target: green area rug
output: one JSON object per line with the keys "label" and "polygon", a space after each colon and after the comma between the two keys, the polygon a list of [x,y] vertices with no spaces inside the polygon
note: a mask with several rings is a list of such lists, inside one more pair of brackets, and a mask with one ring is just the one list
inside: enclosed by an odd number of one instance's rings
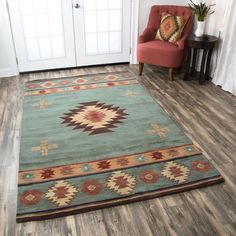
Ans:
{"label": "green area rug", "polygon": [[25,90],[21,136],[17,220],[19,222],[45,219],[74,214],[97,209],[166,195],[221,182],[223,178],[207,159],[202,155],[200,150],[194,145],[174,123],[138,82],[130,71],[105,74],[101,74],[73,77],[62,79],[36,81],[27,83]]}

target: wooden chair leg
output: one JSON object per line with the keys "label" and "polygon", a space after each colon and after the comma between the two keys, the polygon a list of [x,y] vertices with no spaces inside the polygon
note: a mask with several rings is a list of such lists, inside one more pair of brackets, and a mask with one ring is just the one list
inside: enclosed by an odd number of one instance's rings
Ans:
{"label": "wooden chair leg", "polygon": [[174,75],[173,77],[174,72],[174,68],[169,68],[169,78],[172,82],[174,79]]}
{"label": "wooden chair leg", "polygon": [[140,61],[139,66],[139,76],[141,76],[143,71],[144,63],[141,63]]}

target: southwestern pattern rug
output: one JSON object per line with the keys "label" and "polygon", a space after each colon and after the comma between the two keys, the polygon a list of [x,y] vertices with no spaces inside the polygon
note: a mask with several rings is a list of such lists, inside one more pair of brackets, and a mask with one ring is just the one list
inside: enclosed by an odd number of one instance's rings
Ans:
{"label": "southwestern pattern rug", "polygon": [[136,201],[143,200],[192,189],[221,182],[223,178],[196,146],[190,141],[137,81],[134,74],[128,71],[116,73],[102,74],[30,82],[26,84],[24,97],[19,176],[17,222],[39,220],[59,217]]}

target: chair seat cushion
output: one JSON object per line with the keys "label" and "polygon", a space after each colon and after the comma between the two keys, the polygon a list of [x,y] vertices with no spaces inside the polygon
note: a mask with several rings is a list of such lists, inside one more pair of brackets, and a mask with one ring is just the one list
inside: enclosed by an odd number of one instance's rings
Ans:
{"label": "chair seat cushion", "polygon": [[177,67],[181,65],[183,57],[183,49],[181,49],[176,45],[175,44],[164,41],[157,40],[153,40],[145,43],[142,43],[138,44],[138,61],[141,62],[148,64],[158,65],[168,67]]}
{"label": "chair seat cushion", "polygon": [[153,40],[145,43],[143,43],[139,45],[143,48],[150,49],[156,51],[160,51],[158,52],[163,51],[163,52],[170,51],[179,51],[179,49],[177,45],[164,41],[158,40]]}

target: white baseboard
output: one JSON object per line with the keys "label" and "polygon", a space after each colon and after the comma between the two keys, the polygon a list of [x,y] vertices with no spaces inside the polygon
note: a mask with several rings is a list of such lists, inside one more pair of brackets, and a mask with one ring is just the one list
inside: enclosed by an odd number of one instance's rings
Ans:
{"label": "white baseboard", "polygon": [[15,76],[19,74],[18,71],[18,70],[10,68],[5,68],[7,69],[0,69],[0,78],[7,77]]}

